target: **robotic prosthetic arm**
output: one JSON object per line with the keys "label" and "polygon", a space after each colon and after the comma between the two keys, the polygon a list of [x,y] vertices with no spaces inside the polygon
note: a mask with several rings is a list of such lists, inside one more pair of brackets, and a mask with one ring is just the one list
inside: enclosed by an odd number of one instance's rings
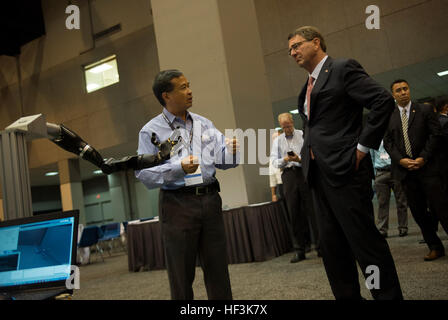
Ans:
{"label": "robotic prosthetic arm", "polygon": [[143,154],[135,156],[127,156],[116,160],[113,158],[106,159],[101,168],[105,174],[109,174],[118,171],[127,170],[125,169],[131,168],[135,170],[138,170],[155,166],[161,164],[165,160],[169,159],[172,151],[174,153],[173,147],[178,143],[180,135],[179,137],[176,133],[163,143],[158,142],[157,138],[155,133],[152,133],[151,142],[158,147],[159,151],[156,155]]}
{"label": "robotic prosthetic arm", "polygon": [[160,164],[165,160],[169,159],[174,147],[180,140],[180,135],[176,130],[170,138],[162,143],[158,142],[155,133],[152,134],[151,142],[158,147],[159,151],[156,155],[145,154],[125,157],[116,160],[115,158],[103,159],[99,152],[89,145],[80,137],[75,133],[61,124],[47,123],[47,130],[50,140],[66,151],[73,153],[90,162],[102,170],[106,175],[115,172],[130,169],[138,170],[155,166]]}

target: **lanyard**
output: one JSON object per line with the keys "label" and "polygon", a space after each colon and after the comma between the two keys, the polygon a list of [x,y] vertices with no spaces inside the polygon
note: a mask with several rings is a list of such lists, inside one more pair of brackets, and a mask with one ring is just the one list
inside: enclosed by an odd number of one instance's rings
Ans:
{"label": "lanyard", "polygon": [[[193,120],[192,122],[192,127],[190,131],[190,140],[189,144],[190,146],[188,146],[184,140],[183,141],[181,134],[180,137],[180,141],[184,146],[185,148],[191,152],[191,150],[190,150],[192,142],[193,138]],[[162,111],[162,115],[164,119],[173,131],[177,130]]]}

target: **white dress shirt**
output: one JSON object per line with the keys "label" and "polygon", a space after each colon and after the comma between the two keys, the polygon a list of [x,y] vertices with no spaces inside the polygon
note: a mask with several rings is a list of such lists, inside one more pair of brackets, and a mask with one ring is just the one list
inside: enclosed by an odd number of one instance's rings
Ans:
{"label": "white dress shirt", "polygon": [[[326,55],[318,64],[313,71],[309,76],[310,78],[310,76],[314,78],[314,80],[313,84],[315,84],[323,66],[328,57],[328,55]],[[308,113],[307,106],[308,104],[307,97],[305,97],[304,110],[304,112],[308,118]]]}
{"label": "white dress shirt", "polygon": [[300,153],[303,146],[303,131],[295,129],[293,135],[289,138],[285,136],[285,133],[283,133],[274,140],[272,145],[271,156],[270,156],[273,166],[281,169],[288,168],[294,166],[301,167],[301,163],[292,161],[290,162],[285,162],[284,158],[287,156],[287,151],[292,151],[300,157]]}
{"label": "white dress shirt", "polygon": [[404,107],[400,107],[402,106],[397,105],[399,109],[400,113],[400,118],[401,118],[403,113],[403,109],[406,109],[406,112],[408,120],[409,120],[410,115],[410,111],[411,101]]}

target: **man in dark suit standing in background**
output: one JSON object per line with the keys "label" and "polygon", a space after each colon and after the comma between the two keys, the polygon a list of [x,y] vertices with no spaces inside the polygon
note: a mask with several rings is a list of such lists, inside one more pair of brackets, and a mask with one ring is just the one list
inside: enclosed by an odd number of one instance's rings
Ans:
{"label": "man in dark suit standing in background", "polygon": [[406,80],[400,79],[392,83],[391,90],[397,105],[391,117],[388,129],[384,138],[384,145],[392,160],[391,170],[393,178],[403,183],[410,209],[414,219],[420,228],[424,239],[430,250],[424,258],[425,262],[434,260],[445,255],[444,247],[435,230],[430,216],[427,212],[427,207],[436,215],[445,231],[448,233],[448,200],[446,189],[442,182],[439,159],[441,132],[441,127],[436,115],[430,106],[411,102],[410,89]]}
{"label": "man in dark suit standing in background", "polygon": [[[442,136],[440,150],[440,158],[441,168],[440,168],[444,181],[444,185],[448,190],[448,95],[440,97],[436,100],[436,109],[438,114],[439,120],[440,126],[441,124]],[[447,192],[446,194],[447,198],[448,196]]]}
{"label": "man in dark suit standing in background", "polygon": [[[326,55],[326,47],[323,37],[316,28],[306,26],[298,29],[289,35],[289,55],[303,68],[309,73],[308,81],[303,88],[298,98],[298,108],[304,123],[304,145],[301,152],[303,173],[311,188],[315,205],[316,216],[321,242],[321,251],[325,268],[335,299],[361,299],[356,260],[366,278],[368,266],[376,266],[380,272],[381,285],[370,287],[372,296],[376,299],[403,299],[393,259],[387,243],[375,226],[372,199],[373,194],[371,182],[374,174],[371,159],[367,154],[370,148],[378,149],[394,107],[394,100],[388,92],[368,76],[358,62],[348,59],[332,59]],[[364,107],[371,110],[363,129],[362,116]]]}

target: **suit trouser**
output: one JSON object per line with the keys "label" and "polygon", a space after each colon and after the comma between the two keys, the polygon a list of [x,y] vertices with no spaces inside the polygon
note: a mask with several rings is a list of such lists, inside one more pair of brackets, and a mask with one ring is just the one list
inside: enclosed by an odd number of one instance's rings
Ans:
{"label": "suit trouser", "polygon": [[276,194],[278,198],[278,199],[282,199],[284,198],[283,185],[284,184],[277,184],[276,193]]}
{"label": "suit trouser", "polygon": [[292,233],[292,238],[295,249],[299,252],[305,253],[310,235],[310,226],[315,241],[316,248],[319,248],[318,233],[315,221],[314,212],[311,195],[308,186],[305,182],[301,167],[291,167],[283,170],[282,176],[283,186],[283,191],[288,212]]}
{"label": "suit trouser", "polygon": [[377,226],[379,230],[387,233],[389,225],[389,211],[391,191],[392,189],[395,197],[398,219],[398,229],[401,231],[407,231],[408,227],[407,202],[404,190],[400,182],[392,179],[390,171],[383,171],[377,170],[374,186],[377,194],[379,209],[378,207],[378,217]]}
{"label": "suit trouser", "polygon": [[403,299],[402,294],[393,259],[387,241],[383,238],[375,225],[372,200],[373,194],[369,169],[370,162],[362,160],[358,171],[353,173],[353,178],[345,185],[338,187],[331,186],[321,172],[315,161],[311,161],[310,174],[312,192],[315,205],[317,223],[319,230],[321,251],[326,272],[334,295],[336,299],[361,299],[357,265],[357,260],[365,277],[371,275],[367,271],[367,266],[377,266],[380,273],[380,289],[371,289],[372,296],[376,299]]}
{"label": "suit trouser", "polygon": [[222,201],[218,192],[201,195],[196,195],[188,193],[175,193],[161,190],[159,199],[160,207],[159,213],[167,267],[172,299],[181,300],[192,300],[194,296],[192,286],[195,276],[196,263],[198,253],[204,276],[204,280],[208,298],[215,300],[225,300],[232,299],[230,280],[229,276],[226,245],[226,237],[222,214]]}
{"label": "suit trouser", "polygon": [[446,233],[448,234],[448,200],[441,176],[422,176],[418,171],[414,172],[409,172],[403,182],[403,184],[413,218],[420,228],[424,239],[430,250],[443,250],[443,245],[434,228],[434,223],[432,218],[427,212],[427,208],[430,208],[432,214],[436,215]]}

